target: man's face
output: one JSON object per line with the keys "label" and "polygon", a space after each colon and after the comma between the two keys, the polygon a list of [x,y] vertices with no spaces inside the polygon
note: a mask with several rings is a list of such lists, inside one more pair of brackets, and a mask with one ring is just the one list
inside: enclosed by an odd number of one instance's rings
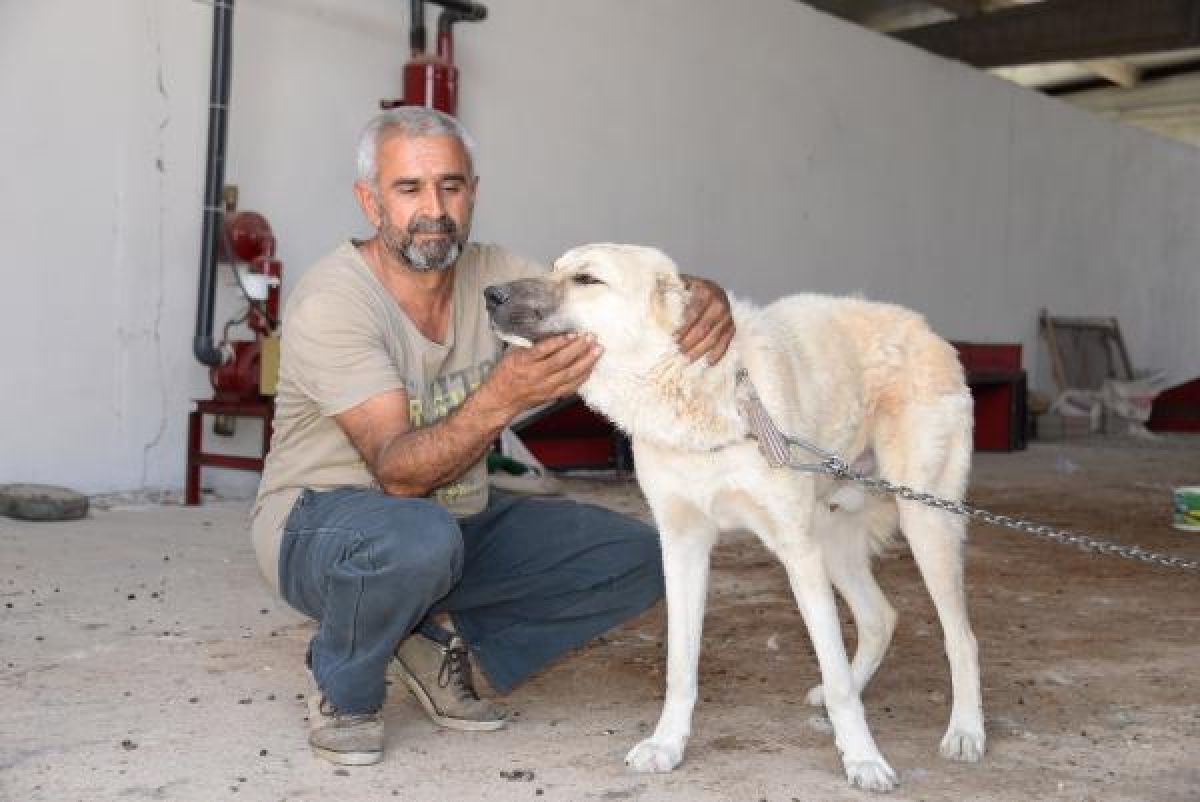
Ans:
{"label": "man's face", "polygon": [[469,235],[477,180],[471,173],[466,154],[458,140],[449,136],[407,138],[392,135],[380,143],[377,156],[378,172],[377,187],[356,187],[363,208],[392,257],[420,271],[448,269],[455,263]]}

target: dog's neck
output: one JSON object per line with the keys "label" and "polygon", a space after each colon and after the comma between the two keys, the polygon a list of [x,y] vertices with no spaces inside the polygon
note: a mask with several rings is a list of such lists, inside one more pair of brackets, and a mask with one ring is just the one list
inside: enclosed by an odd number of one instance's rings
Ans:
{"label": "dog's neck", "polygon": [[675,449],[709,451],[746,439],[747,427],[738,412],[736,400],[737,338],[718,364],[710,365],[703,359],[692,363],[671,340],[652,344],[629,358],[602,357],[592,375],[579,391],[588,404],[604,414],[631,437]]}

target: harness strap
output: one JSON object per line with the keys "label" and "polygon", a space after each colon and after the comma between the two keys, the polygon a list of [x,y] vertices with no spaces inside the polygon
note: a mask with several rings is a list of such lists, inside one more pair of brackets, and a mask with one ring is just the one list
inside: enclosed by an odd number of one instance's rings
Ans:
{"label": "harness strap", "polygon": [[[746,369],[742,367],[737,370],[736,381],[745,394],[739,401],[739,410],[751,431],[751,437],[757,441],[760,451],[772,468],[786,467],[799,471],[826,473],[841,477],[850,476],[850,468],[842,458],[805,439],[787,435],[776,425],[757,394]],[[792,446],[797,446],[820,457],[822,461],[817,463],[799,462],[795,456]]]}

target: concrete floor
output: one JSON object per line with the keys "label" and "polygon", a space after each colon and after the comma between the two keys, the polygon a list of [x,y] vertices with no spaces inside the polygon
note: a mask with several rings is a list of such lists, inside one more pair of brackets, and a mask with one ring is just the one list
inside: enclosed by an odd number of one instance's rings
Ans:
{"label": "concrete floor", "polygon": [[[662,606],[545,671],[507,699],[516,723],[500,734],[439,732],[399,690],[386,707],[389,753],[379,766],[344,770],[311,757],[305,741],[302,656],[312,625],[270,596],[255,569],[245,527],[246,501],[210,500],[199,508],[109,500],[82,522],[35,524],[0,518],[0,644],[0,800],[387,800],[838,800],[870,797],[846,788],[825,716],[802,701],[817,671],[782,571],[753,538],[734,534],[718,548],[701,664],[701,696],[688,758],[671,776],[637,776],[624,770],[621,757],[656,721],[662,688]],[[990,754],[975,767],[949,763],[935,754],[947,714],[948,676],[933,611],[904,548],[880,563],[880,580],[901,615],[895,643],[864,699],[876,739],[902,778],[893,800],[1200,800],[1200,576],[1088,554],[977,525],[968,550],[969,595],[983,663]],[[1177,437],[1157,444],[1106,440],[1036,445],[1018,454],[978,454],[970,499],[987,507],[1200,559],[1200,537],[1169,528],[1171,485],[1200,483],[1200,439]],[[645,515],[637,489],[626,483],[571,480],[570,493]]]}

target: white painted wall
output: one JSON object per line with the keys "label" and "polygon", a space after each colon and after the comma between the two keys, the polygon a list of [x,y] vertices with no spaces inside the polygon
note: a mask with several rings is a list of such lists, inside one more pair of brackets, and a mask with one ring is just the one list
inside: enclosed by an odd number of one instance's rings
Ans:
{"label": "white painted wall", "polygon": [[[949,338],[1024,342],[1035,383],[1047,386],[1046,360],[1036,340],[1036,312],[1119,315],[1137,365],[1167,368],[1180,379],[1200,375],[1200,151],[1127,128],[821,15],[791,0],[735,4],[720,0],[492,0],[488,22],[458,28],[459,61],[464,73],[459,113],[481,142],[482,193],[475,234],[545,261],[580,241],[609,240],[659,244],[690,271],[715,277],[736,293],[762,301],[796,290],[863,293],[917,307]],[[6,291],[0,297],[0,335],[8,345],[0,404],[0,481],[56,482],[87,491],[178,488],[182,483],[188,399],[208,395],[206,373],[192,357],[212,7],[195,0],[44,0],[34,3],[0,0],[0,236]],[[306,266],[347,235],[364,233],[350,194],[354,139],[380,97],[396,95],[407,48],[407,4],[396,0],[238,0],[227,180],[240,186],[242,206],[265,212],[276,228],[289,288]],[[208,482],[248,493],[254,476],[209,470]],[[219,321],[236,310],[228,278],[223,276]],[[248,425],[234,445],[248,454],[255,436]]]}

